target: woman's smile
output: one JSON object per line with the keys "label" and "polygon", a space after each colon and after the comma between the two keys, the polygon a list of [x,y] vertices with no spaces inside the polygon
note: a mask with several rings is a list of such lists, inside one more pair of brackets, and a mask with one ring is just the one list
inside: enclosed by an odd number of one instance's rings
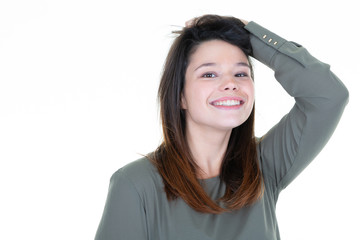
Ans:
{"label": "woman's smile", "polygon": [[219,109],[228,110],[235,110],[241,108],[245,102],[242,98],[238,97],[223,97],[210,102],[210,106],[211,105]]}

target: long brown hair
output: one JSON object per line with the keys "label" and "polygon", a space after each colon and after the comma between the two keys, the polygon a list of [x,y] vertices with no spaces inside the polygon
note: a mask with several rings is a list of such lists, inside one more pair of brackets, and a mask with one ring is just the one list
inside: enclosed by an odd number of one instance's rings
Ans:
{"label": "long brown hair", "polygon": [[[166,193],[169,201],[180,197],[190,206],[197,211],[207,213],[219,213],[244,207],[252,204],[260,198],[262,193],[262,176],[257,158],[256,145],[254,134],[254,107],[249,117],[243,124],[233,129],[228,144],[221,167],[220,178],[226,185],[226,191],[222,198],[214,201],[208,196],[197,178],[197,173],[199,169],[192,156],[185,135],[186,122],[185,113],[181,108],[181,94],[184,88],[185,74],[190,56],[202,42],[214,39],[220,39],[239,47],[247,55],[251,67],[250,57],[252,53],[249,34],[244,28],[244,24],[238,19],[231,17],[223,17],[215,15],[206,15],[195,20],[192,26],[183,28],[169,50],[158,92],[163,133],[163,142],[149,158],[154,163],[163,179]],[[225,207],[220,207],[221,201]],[[252,66],[251,73],[253,78]]]}

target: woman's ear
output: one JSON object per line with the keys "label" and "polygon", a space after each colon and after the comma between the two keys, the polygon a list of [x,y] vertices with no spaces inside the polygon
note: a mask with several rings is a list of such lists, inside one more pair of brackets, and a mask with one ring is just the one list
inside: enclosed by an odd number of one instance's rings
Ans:
{"label": "woman's ear", "polygon": [[184,96],[184,94],[182,91],[181,96],[181,109],[183,110],[187,109],[187,105],[186,100]]}

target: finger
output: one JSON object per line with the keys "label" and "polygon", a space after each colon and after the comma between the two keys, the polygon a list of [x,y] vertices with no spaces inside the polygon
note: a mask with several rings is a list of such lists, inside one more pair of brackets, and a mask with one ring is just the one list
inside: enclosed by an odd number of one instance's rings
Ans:
{"label": "finger", "polygon": [[186,20],[185,26],[188,27],[192,27],[194,25],[196,18],[192,18],[194,19],[191,19],[187,21]]}

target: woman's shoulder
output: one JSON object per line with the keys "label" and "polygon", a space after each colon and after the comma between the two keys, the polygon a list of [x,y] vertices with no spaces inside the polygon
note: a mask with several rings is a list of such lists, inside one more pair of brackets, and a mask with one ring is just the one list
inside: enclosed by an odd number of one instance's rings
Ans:
{"label": "woman's shoulder", "polygon": [[141,158],[127,164],[119,169],[112,175],[111,180],[113,182],[117,182],[121,181],[126,182],[134,187],[139,192],[143,192],[148,189],[162,187],[162,179],[153,163],[146,157]]}

